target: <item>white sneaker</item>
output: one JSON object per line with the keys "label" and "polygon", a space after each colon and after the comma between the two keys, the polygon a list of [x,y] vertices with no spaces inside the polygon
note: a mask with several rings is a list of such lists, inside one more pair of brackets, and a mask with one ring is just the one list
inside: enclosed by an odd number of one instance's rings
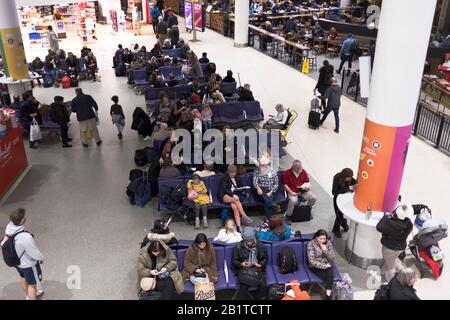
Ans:
{"label": "white sneaker", "polygon": [[36,293],[37,298],[38,297],[44,294],[44,290],[42,289],[38,289]]}
{"label": "white sneaker", "polygon": [[146,136],[143,140],[146,141],[150,140],[152,138],[150,136]]}

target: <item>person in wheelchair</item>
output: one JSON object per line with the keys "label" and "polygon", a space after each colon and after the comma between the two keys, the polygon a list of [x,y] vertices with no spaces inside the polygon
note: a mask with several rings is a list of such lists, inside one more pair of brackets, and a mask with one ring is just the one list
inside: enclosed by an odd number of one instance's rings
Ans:
{"label": "person in wheelchair", "polygon": [[288,109],[287,111],[282,104],[277,104],[275,107],[276,112],[277,110],[277,114],[275,117],[271,116],[271,117],[263,126],[264,129],[285,129],[289,115]]}

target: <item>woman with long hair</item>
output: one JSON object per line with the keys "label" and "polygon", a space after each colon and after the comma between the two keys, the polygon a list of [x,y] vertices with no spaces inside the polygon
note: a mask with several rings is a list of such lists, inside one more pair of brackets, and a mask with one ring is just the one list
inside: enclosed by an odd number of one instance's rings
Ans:
{"label": "woman with long hair", "polygon": [[341,226],[344,230],[344,232],[347,232],[349,228],[347,221],[344,217],[342,213],[339,209],[337,205],[337,199],[338,195],[348,193],[353,191],[357,181],[353,178],[353,170],[349,168],[345,168],[339,173],[334,176],[332,190],[334,210],[335,210],[336,217],[333,229],[333,233],[339,238],[341,237],[340,228]]}

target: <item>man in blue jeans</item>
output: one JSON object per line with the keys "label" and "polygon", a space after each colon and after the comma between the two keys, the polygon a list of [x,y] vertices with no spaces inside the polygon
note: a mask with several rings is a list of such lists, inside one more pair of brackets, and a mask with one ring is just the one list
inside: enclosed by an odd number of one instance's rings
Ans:
{"label": "man in blue jeans", "polygon": [[257,192],[259,198],[263,201],[265,210],[265,221],[268,222],[272,215],[272,209],[276,213],[280,213],[281,209],[279,205],[273,201],[273,197],[279,186],[279,183],[277,174],[269,165],[269,159],[263,156],[259,161],[259,168],[254,174],[253,180],[253,184]]}
{"label": "man in blue jeans", "polygon": [[336,72],[340,74],[346,61],[348,61],[348,68],[350,69],[352,68],[353,54],[352,46],[355,42],[356,40],[354,39],[352,33],[348,34],[347,39],[343,42],[340,53],[341,57],[341,62],[340,66]]}
{"label": "man in blue jeans", "polygon": [[327,107],[320,122],[321,126],[323,124],[327,117],[330,112],[334,112],[335,122],[335,128],[334,132],[339,134],[339,108],[341,104],[341,89],[337,83],[336,77],[331,79],[331,85],[326,91],[324,95],[319,97],[322,100],[327,100]]}

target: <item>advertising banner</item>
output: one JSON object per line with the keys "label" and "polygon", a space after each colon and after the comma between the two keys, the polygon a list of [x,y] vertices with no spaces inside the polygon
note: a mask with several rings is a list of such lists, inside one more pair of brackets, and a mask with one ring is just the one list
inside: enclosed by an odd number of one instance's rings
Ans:
{"label": "advertising banner", "polygon": [[3,58],[4,69],[7,77],[11,77],[15,80],[21,80],[27,78],[29,74],[25,54],[20,27],[15,28],[10,28],[0,29],[0,43],[1,51]]}

